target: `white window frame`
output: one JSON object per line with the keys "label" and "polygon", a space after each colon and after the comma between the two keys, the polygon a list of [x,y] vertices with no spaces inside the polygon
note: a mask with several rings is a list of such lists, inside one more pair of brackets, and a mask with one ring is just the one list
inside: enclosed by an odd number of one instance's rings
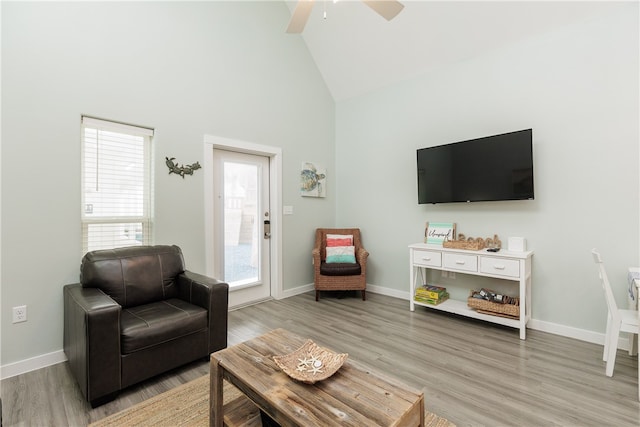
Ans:
{"label": "white window frame", "polygon": [[[82,115],[81,122],[81,206],[82,240],[82,250],[84,254],[93,249],[110,249],[125,246],[134,246],[134,243],[102,245],[98,248],[89,247],[89,229],[91,225],[125,224],[138,223],[142,224],[142,239],[138,244],[145,245],[153,245],[152,187],[152,170],[151,166],[153,129],[95,118]],[[143,212],[141,216],[88,216],[86,209],[87,203],[85,199],[87,182],[85,182],[85,149],[86,145],[85,136],[85,128],[97,129],[99,131],[107,131],[142,137],[144,142],[143,157],[144,166],[143,179]]]}

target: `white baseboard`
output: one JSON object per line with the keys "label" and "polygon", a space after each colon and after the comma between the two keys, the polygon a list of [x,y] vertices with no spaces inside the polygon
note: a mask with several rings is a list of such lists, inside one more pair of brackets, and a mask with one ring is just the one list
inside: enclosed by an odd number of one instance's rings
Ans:
{"label": "white baseboard", "polygon": [[[366,292],[369,293],[369,292],[403,299],[408,299],[408,293],[387,288],[368,284],[366,286]],[[298,287],[284,291],[280,298],[277,299],[282,299],[294,296],[308,292],[314,291],[314,283],[309,284]]]}
{"label": "white baseboard", "polygon": [[314,290],[314,285],[312,282],[311,284],[303,285],[295,288],[284,290],[278,299],[283,299],[298,295],[304,293],[309,292]]}
{"label": "white baseboard", "polygon": [[554,323],[539,320],[535,319],[531,319],[528,323],[528,327],[534,330],[540,331],[575,339],[596,344],[600,344],[603,345],[605,334],[572,327]]}
{"label": "white baseboard", "polygon": [[409,293],[405,291],[401,291],[389,288],[373,285],[367,284],[367,293],[369,292],[373,293],[392,297],[407,300],[407,308],[409,301],[408,299]]}
{"label": "white baseboard", "polygon": [[[605,337],[605,333],[600,333],[576,328],[544,321],[533,319],[531,319],[528,324],[529,329],[546,332],[556,335],[562,336],[604,346]],[[626,333],[622,333],[618,340],[618,344],[617,348],[627,351],[629,350],[629,335]]]}
{"label": "white baseboard", "polygon": [[59,350],[53,352],[16,362],[4,365],[0,367],[0,379],[5,379],[39,369],[52,365],[66,361],[67,358],[63,350]]}
{"label": "white baseboard", "polygon": [[[0,367],[0,379],[8,378],[42,368],[55,364],[63,362],[67,360],[63,350],[60,350],[1,366]],[[603,345],[604,341],[604,334],[539,320],[531,319],[528,324],[529,328],[535,330],[575,339],[596,344]],[[409,296],[408,292],[367,284],[367,292],[408,300]],[[282,299],[313,291],[315,285],[311,284],[307,284],[294,288],[285,290],[278,299]],[[618,348],[628,350],[628,340],[625,335],[619,341]]]}
{"label": "white baseboard", "polygon": [[[533,319],[528,322],[528,328],[534,330],[550,333],[556,335],[562,336],[600,345],[604,345],[605,334],[549,322]],[[376,286],[367,284],[367,291],[383,295],[404,299],[408,301],[410,294],[406,291],[400,291],[384,287]],[[629,345],[629,341],[626,336],[619,339],[618,348],[628,351]]]}
{"label": "white baseboard", "polygon": [[[406,292],[396,290],[378,286],[367,284],[366,287],[366,292],[369,293],[369,292],[403,299],[408,299],[408,293]],[[298,295],[304,293],[314,291],[314,284],[313,283],[305,285],[284,291],[280,299],[282,299]]]}

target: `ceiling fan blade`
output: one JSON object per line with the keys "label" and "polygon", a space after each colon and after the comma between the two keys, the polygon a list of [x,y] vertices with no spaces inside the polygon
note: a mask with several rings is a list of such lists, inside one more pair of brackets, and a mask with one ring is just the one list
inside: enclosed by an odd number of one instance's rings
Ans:
{"label": "ceiling fan blade", "polygon": [[380,15],[389,21],[401,12],[404,7],[404,5],[398,1],[394,0],[362,0],[365,4],[371,8]]}
{"label": "ceiling fan blade", "polygon": [[286,33],[301,33],[303,30],[310,15],[315,0],[299,0],[295,8],[288,26]]}

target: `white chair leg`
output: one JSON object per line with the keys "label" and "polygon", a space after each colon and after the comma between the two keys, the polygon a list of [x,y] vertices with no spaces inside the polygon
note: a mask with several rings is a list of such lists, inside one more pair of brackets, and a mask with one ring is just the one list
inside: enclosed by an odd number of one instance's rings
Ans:
{"label": "white chair leg", "polygon": [[606,376],[611,377],[613,376],[613,374],[615,363],[617,349],[617,345],[619,337],[619,329],[613,326],[612,331],[608,345],[608,352],[606,364]]}
{"label": "white chair leg", "polygon": [[628,351],[630,356],[633,356],[637,354],[637,344],[638,335],[633,333],[629,333],[629,344],[628,342],[629,347],[629,351]]}
{"label": "white chair leg", "polygon": [[608,313],[607,318],[606,330],[603,354],[603,361],[607,361],[608,359],[609,347],[609,343],[611,335],[612,318],[611,317],[610,313]]}

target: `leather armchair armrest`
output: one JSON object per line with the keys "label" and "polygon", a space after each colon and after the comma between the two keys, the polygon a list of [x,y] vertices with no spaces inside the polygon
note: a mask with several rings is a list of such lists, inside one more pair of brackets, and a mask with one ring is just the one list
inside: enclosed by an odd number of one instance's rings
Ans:
{"label": "leather armchair armrest", "polygon": [[229,285],[216,279],[189,271],[185,271],[177,276],[177,282],[180,298],[193,304],[204,308],[208,311],[209,347],[209,354],[227,347],[228,298],[229,289]]}
{"label": "leather armchair armrest", "polygon": [[79,284],[64,285],[63,291],[64,305],[64,351],[68,359],[70,368],[77,381],[84,396],[92,405],[97,404],[103,398],[108,399],[110,395],[121,389],[120,376],[120,321],[121,307],[112,299],[98,288],[84,288]]}

